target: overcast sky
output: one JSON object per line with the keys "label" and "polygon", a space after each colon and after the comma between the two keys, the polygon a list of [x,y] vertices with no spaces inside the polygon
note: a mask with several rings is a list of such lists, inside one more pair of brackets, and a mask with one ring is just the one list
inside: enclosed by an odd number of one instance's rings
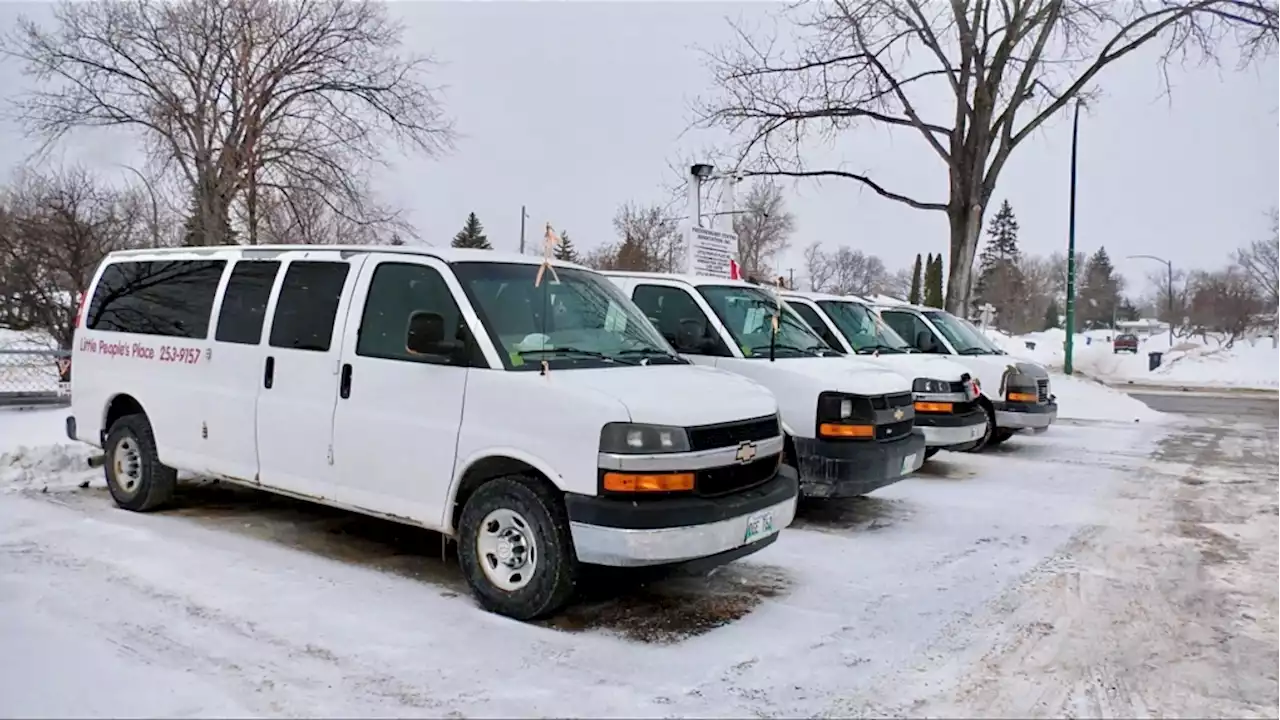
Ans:
{"label": "overcast sky", "polygon": [[[610,221],[620,202],[665,202],[670,160],[707,142],[696,135],[680,137],[690,121],[689,103],[709,90],[709,77],[699,50],[728,40],[726,17],[758,19],[777,7],[767,3],[685,2],[405,2],[394,5],[407,24],[406,41],[414,51],[430,51],[443,62],[435,76],[462,137],[454,154],[437,161],[403,158],[379,184],[391,199],[407,208],[423,239],[446,244],[471,210],[478,214],[495,248],[517,248],[522,203],[529,207],[529,240],[536,243],[543,222],[568,230],[580,248],[615,239]],[[1165,255],[1179,266],[1215,266],[1225,261],[1229,250],[1268,231],[1267,210],[1278,202],[1277,61],[1238,73],[1233,67],[1188,70],[1175,74],[1173,98],[1162,97],[1158,73],[1149,55],[1131,55],[1112,67],[1101,80],[1106,97],[1082,119],[1077,239],[1082,252],[1105,245],[1121,271],[1136,281],[1158,267],[1149,261],[1124,261],[1125,254]],[[778,265],[802,273],[801,250],[810,243],[843,244],[881,256],[891,269],[911,263],[916,253],[944,252],[948,238],[945,217],[886,201],[848,180],[787,186],[789,204],[799,221],[792,248]],[[993,204],[1009,198],[1020,221],[1023,252],[1046,253],[1066,248],[1070,118],[1063,115],[1018,149],[1001,177]],[[837,147],[814,152],[811,166],[851,166],[920,199],[945,201],[945,168],[917,136],[887,136],[870,128]],[[118,130],[108,138],[79,138],[61,156],[111,170],[111,163],[140,163],[127,135]],[[0,151],[0,170],[14,167],[33,146],[8,125]],[[47,17],[48,4],[0,3],[0,27],[8,27],[18,12]],[[24,82],[13,63],[0,64],[0,87],[8,97]]]}

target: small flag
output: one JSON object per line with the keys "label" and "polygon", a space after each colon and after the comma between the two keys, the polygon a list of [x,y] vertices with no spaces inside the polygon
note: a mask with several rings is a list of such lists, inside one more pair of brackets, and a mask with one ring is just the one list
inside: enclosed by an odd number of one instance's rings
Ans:
{"label": "small flag", "polygon": [[741,279],[740,269],[738,264],[734,259],[730,258],[729,265],[730,263],[730,279],[737,280]]}

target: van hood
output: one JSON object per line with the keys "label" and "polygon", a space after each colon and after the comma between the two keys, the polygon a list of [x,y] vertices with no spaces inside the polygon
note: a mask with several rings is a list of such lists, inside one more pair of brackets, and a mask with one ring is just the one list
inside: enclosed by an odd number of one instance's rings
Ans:
{"label": "van hood", "polygon": [[875,363],[913,380],[920,378],[953,382],[958,382],[964,374],[974,375],[969,369],[945,356],[917,353],[899,353],[895,354],[882,354],[878,357],[862,355],[858,357]]}
{"label": "van hood", "polygon": [[651,365],[636,367],[564,370],[552,370],[551,375],[557,383],[588,389],[613,398],[626,407],[632,422],[687,427],[731,422],[772,415],[778,412],[778,406],[772,394],[764,387],[752,380],[712,368],[693,365]]}
{"label": "van hood", "polygon": [[912,385],[911,380],[877,362],[855,356],[780,358],[771,362],[765,359],[717,358],[717,366],[757,381],[776,394],[791,394],[803,388],[813,393],[810,403],[819,392],[832,391],[858,395],[878,395],[910,392]]}

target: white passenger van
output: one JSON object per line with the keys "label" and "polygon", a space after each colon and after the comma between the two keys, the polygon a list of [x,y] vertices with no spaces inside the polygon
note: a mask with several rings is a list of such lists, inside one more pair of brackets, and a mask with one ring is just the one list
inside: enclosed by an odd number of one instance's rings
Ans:
{"label": "white passenger van", "polygon": [[[771,293],[752,283],[711,277],[631,272],[608,272],[610,276],[640,308],[673,347],[691,361],[746,376],[770,389],[778,399],[787,443],[783,462],[798,470],[802,495],[817,498],[858,496],[894,483],[918,469],[924,461],[925,437],[913,429],[914,412],[910,380],[861,358],[847,357],[828,347],[799,317]],[[780,310],[778,332],[772,330],[772,316]]]}
{"label": "white passenger van", "polygon": [[768,546],[793,519],[798,489],[795,473],[779,464],[784,445],[776,401],[764,387],[739,376],[693,365],[680,358],[618,289],[595,271],[557,261],[540,273],[540,259],[491,251],[373,247],[259,246],[113,252],[99,268],[77,321],[69,437],[103,447],[108,488],[118,506],[141,512],[162,506],[174,493],[177,469],[439,531],[456,539],[462,569],[482,607],[523,620],[553,612],[569,601],[582,563],[612,566],[717,565]]}
{"label": "white passenger van", "polygon": [[927,447],[925,457],[931,457],[941,450],[968,451],[980,445],[988,433],[987,415],[978,399],[980,390],[965,367],[942,357],[920,353],[890,328],[859,298],[824,293],[783,290],[780,294],[786,302],[829,346],[848,354],[861,356],[913,380],[913,394],[916,413],[915,426],[924,432]]}
{"label": "white passenger van", "polygon": [[1037,363],[1009,356],[972,324],[941,309],[905,304],[877,304],[876,309],[885,323],[922,352],[945,356],[965,366],[980,382],[984,395],[979,399],[988,415],[990,429],[983,445],[999,445],[1020,431],[1044,432],[1057,418],[1056,398],[1051,394],[1047,370]]}

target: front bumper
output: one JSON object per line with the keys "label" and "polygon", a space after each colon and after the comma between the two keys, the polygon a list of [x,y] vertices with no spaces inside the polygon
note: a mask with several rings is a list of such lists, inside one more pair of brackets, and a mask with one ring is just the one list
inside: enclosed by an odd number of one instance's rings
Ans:
{"label": "front bumper", "polygon": [[894,483],[918,469],[923,464],[926,441],[923,433],[916,429],[910,435],[890,442],[862,441],[836,441],[820,439],[793,438],[799,464],[800,489],[803,497],[828,498],[860,496]]}
{"label": "front bumper", "polygon": [[[755,552],[769,545],[794,519],[799,484],[794,470],[782,465],[773,479],[749,490],[718,498],[685,497],[638,502],[630,500],[571,494],[566,495],[566,505],[578,560],[583,563],[620,567],[636,567],[695,563],[707,567],[723,564]],[[748,539],[751,528],[757,532]]]}
{"label": "front bumper", "polygon": [[997,427],[1006,429],[1019,430],[1027,429],[1040,430],[1047,428],[1056,420],[1058,409],[1056,402],[1051,401],[1043,404],[1031,404],[1000,402],[994,403],[996,423]]}
{"label": "front bumper", "polygon": [[965,413],[950,414],[936,413],[917,413],[915,417],[915,427],[923,431],[927,446],[944,448],[969,444],[982,438],[986,432],[987,416],[983,409],[977,408]]}

